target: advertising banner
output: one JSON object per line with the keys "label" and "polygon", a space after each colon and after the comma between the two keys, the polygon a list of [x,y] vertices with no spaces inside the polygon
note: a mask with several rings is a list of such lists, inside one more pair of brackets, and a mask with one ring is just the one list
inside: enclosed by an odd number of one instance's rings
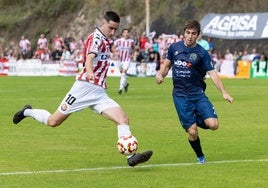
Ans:
{"label": "advertising banner", "polygon": [[[77,64],[73,61],[60,61],[56,63],[50,62],[43,62],[38,59],[30,59],[28,60],[18,60],[0,61],[0,75],[19,76],[72,76],[76,76],[81,69],[82,69],[81,65]],[[135,62],[131,62],[127,73],[130,76],[138,76],[142,77],[149,76],[156,76],[156,63],[151,62],[142,64]],[[110,66],[106,76],[117,77],[121,76],[120,69],[120,62],[116,61],[111,61]]]}
{"label": "advertising banner", "polygon": [[233,61],[226,60],[222,60],[224,61],[222,62],[220,70],[219,75],[223,77],[234,77],[234,65]]}
{"label": "advertising banner", "polygon": [[78,73],[78,65],[72,60],[64,60],[60,61],[59,75],[60,74],[62,76],[76,76]]}
{"label": "advertising banner", "polygon": [[240,60],[239,62],[238,60],[237,67],[236,76],[234,77],[239,78],[250,78],[251,63],[250,61],[246,61]]}
{"label": "advertising banner", "polygon": [[8,71],[8,75],[11,76],[55,76],[59,75],[59,71],[60,67],[58,63],[51,63],[43,64],[40,60],[36,59],[31,59],[33,60],[20,60],[18,61],[14,60],[10,60],[8,63],[8,67],[9,67]]}
{"label": "advertising banner", "polygon": [[6,76],[8,73],[9,65],[8,64],[8,60],[5,58],[0,58],[0,76]]}
{"label": "advertising banner", "polygon": [[259,39],[268,38],[268,13],[239,13],[221,14],[217,14],[211,13],[206,15],[201,21],[201,27],[203,35],[210,37],[226,39]]}
{"label": "advertising banner", "polygon": [[[144,77],[155,76],[156,74],[156,63],[152,62],[144,63],[134,62],[130,62],[127,72],[127,75],[132,76]],[[118,61],[112,61],[111,60],[109,69],[107,75],[108,76],[121,76],[120,69],[120,62]]]}
{"label": "advertising banner", "polygon": [[251,64],[251,78],[267,78],[268,74],[267,73],[267,62],[265,61],[253,61]]}
{"label": "advertising banner", "polygon": [[117,61],[111,61],[110,64],[110,66],[107,73],[107,76],[116,77],[117,77],[121,76],[120,69],[119,71],[120,63]]}

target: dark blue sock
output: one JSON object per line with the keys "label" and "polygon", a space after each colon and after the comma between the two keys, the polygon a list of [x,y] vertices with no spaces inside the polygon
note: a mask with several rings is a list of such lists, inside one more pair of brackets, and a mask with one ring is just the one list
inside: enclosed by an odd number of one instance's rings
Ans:
{"label": "dark blue sock", "polygon": [[201,146],[199,137],[198,136],[197,140],[191,141],[189,139],[189,142],[197,157],[201,157],[205,155],[203,154]]}

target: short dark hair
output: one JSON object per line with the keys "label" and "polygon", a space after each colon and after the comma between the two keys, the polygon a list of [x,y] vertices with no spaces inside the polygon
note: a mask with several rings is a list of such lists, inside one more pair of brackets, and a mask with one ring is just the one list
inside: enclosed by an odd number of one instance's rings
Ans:
{"label": "short dark hair", "polygon": [[198,36],[201,32],[201,27],[200,23],[196,20],[195,19],[191,19],[191,20],[186,21],[184,28],[184,32],[186,29],[196,29],[198,33]]}
{"label": "short dark hair", "polygon": [[107,11],[104,16],[104,18],[107,22],[112,21],[119,23],[120,23],[120,18],[118,14],[116,12],[112,11]]}
{"label": "short dark hair", "polygon": [[123,28],[122,30],[122,34],[124,31],[129,31],[127,32],[131,31],[127,28]]}

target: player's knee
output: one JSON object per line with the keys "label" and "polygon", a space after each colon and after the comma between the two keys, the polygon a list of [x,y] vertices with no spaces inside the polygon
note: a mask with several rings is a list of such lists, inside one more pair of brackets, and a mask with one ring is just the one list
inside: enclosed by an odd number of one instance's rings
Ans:
{"label": "player's knee", "polygon": [[206,125],[212,130],[214,130],[218,129],[219,125],[218,126],[218,122],[212,122],[209,124]]}
{"label": "player's knee", "polygon": [[198,132],[196,127],[191,126],[187,131],[190,139],[192,140],[196,140],[198,136]]}
{"label": "player's knee", "polygon": [[217,130],[219,126],[217,125],[219,124],[213,124],[215,125],[211,126],[211,130]]}
{"label": "player's knee", "polygon": [[52,119],[48,119],[47,124],[48,126],[53,127],[59,126],[61,123],[60,121],[56,121]]}
{"label": "player's knee", "polygon": [[208,127],[210,128],[208,129],[214,130],[218,129],[219,125],[218,123],[218,119],[214,118],[210,118],[210,119],[205,120],[205,122],[207,126]]}

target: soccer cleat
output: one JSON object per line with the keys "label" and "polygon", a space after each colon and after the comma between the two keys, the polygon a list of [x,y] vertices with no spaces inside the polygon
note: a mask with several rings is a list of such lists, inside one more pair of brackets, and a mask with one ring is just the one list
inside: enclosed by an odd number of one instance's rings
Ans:
{"label": "soccer cleat", "polygon": [[120,90],[117,92],[121,95],[122,94],[122,90]]}
{"label": "soccer cleat", "polygon": [[30,105],[25,105],[21,110],[16,113],[15,114],[13,117],[13,123],[16,124],[17,124],[25,118],[24,113],[25,110],[28,109],[32,109],[32,106]]}
{"label": "soccer cleat", "polygon": [[133,167],[141,163],[143,163],[149,160],[151,157],[153,153],[153,151],[147,151],[143,153],[136,153],[134,154],[129,158],[127,160],[129,166]]}
{"label": "soccer cleat", "polygon": [[206,160],[204,156],[200,157],[197,158],[197,163],[200,164],[205,164],[206,162]]}
{"label": "soccer cleat", "polygon": [[128,91],[129,83],[127,83],[127,84],[124,88],[124,92],[127,93]]}

